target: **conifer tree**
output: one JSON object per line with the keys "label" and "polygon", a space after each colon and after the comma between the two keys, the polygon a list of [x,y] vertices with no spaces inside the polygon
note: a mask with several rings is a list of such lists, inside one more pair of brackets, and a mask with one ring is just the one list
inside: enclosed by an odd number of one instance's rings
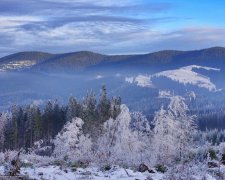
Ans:
{"label": "conifer tree", "polygon": [[66,112],[66,117],[67,121],[69,121],[76,117],[80,117],[81,110],[79,109],[81,109],[79,104],[76,99],[72,96],[69,98],[67,113]]}
{"label": "conifer tree", "polygon": [[54,123],[53,116],[53,107],[51,102],[49,101],[48,101],[44,109],[43,117],[44,129],[45,132],[47,136],[46,137],[49,142],[50,138],[51,140],[53,135],[53,130],[52,128]]}
{"label": "conifer tree", "polygon": [[106,87],[103,85],[101,90],[99,102],[98,109],[99,115],[101,122],[103,122],[107,120],[108,118],[109,120],[110,114],[110,102],[108,98],[107,99],[107,94]]}
{"label": "conifer tree", "polygon": [[119,114],[120,112],[121,98],[119,97],[120,98],[114,97],[112,97],[112,99],[110,103],[110,117],[114,119],[116,119],[116,118]]}
{"label": "conifer tree", "polygon": [[85,133],[90,133],[91,131],[91,129],[95,129],[99,124],[98,123],[98,119],[96,107],[96,103],[97,103],[95,94],[91,91],[92,92],[88,93],[83,103],[82,118],[83,118],[85,123],[83,128]]}
{"label": "conifer tree", "polygon": [[43,127],[41,120],[41,113],[40,108],[35,106],[34,118],[34,123],[35,125],[34,130],[34,134],[35,138],[34,136],[35,141],[37,141],[43,137],[43,129],[42,125]]}

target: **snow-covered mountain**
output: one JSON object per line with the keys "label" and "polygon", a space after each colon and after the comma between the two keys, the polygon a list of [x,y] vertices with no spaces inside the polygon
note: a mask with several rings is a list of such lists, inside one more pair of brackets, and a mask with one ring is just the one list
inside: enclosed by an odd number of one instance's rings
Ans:
{"label": "snow-covered mountain", "polygon": [[220,69],[216,68],[207,67],[194,65],[190,65],[190,66],[183,67],[178,69],[165,71],[160,72],[154,75],[156,77],[166,77],[172,80],[185,85],[188,84],[200,87],[201,88],[205,88],[209,90],[210,91],[216,91],[217,89],[215,84],[211,81],[210,77],[208,77],[194,71],[196,69],[204,69],[210,71],[220,71]]}
{"label": "snow-covered mountain", "polygon": [[125,81],[131,84],[136,84],[137,86],[144,87],[150,87],[152,88],[156,86],[152,83],[152,78],[155,78],[164,77],[184,85],[192,85],[200,88],[204,88],[210,91],[216,91],[218,90],[215,84],[211,81],[210,77],[207,76],[197,72],[195,72],[195,69],[201,69],[209,71],[215,71],[219,73],[221,69],[209,67],[204,66],[190,65],[191,66],[187,66],[176,69],[171,70],[163,71],[150,75],[139,75],[135,77],[127,77],[126,76]]}
{"label": "snow-covered mountain", "polygon": [[[81,70],[87,70],[98,71],[101,69],[102,71],[111,69],[116,68],[122,69],[127,68],[134,71],[141,68],[143,72],[144,71],[148,73],[149,69],[156,68],[161,70],[177,68],[194,64],[201,66],[210,66],[219,68],[221,67],[225,67],[225,48],[220,47],[216,47],[212,48],[192,51],[168,51],[168,50],[150,53],[146,54],[128,55],[105,55],[97,53],[85,51],[76,52],[60,54],[53,54],[42,52],[22,52],[14,54],[0,58],[0,65],[1,69],[11,63],[18,64],[18,61],[31,61],[31,63],[26,62],[25,64],[29,64],[31,70],[46,72],[64,72]],[[16,66],[13,68],[5,68],[8,70],[17,70]],[[21,66],[16,65],[20,69]],[[36,63],[34,64],[34,60]]]}

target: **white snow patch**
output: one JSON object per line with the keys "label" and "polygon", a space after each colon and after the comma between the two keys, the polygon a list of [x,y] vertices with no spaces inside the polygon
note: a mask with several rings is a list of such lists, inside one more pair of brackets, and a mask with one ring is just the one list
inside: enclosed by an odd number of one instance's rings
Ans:
{"label": "white snow patch", "polygon": [[127,77],[126,76],[125,81],[131,84],[134,82],[134,77]]}
{"label": "white snow patch", "polygon": [[152,81],[151,80],[151,76],[147,75],[139,75],[135,77],[127,77],[126,76],[125,81],[131,84],[136,84],[137,86],[144,87],[153,87]]}
{"label": "white snow patch", "polygon": [[40,99],[36,100],[33,100],[32,105],[37,106],[43,105],[44,104],[44,100]]}
{"label": "white snow patch", "polygon": [[195,100],[196,99],[196,95],[195,92],[191,91],[189,94],[190,100],[192,99]]}
{"label": "white snow patch", "polygon": [[194,68],[201,69],[217,71],[220,71],[220,69],[213,68],[209,67],[206,67],[193,65],[192,66],[188,66],[173,70],[163,71],[154,75],[156,77],[166,77],[174,81],[176,81],[185,85],[187,84],[199,86],[198,87],[209,89],[207,90],[211,91],[215,91],[217,90],[215,84],[212,83],[209,77],[205,76],[193,71]]}
{"label": "white snow patch", "polygon": [[25,60],[21,61],[13,61],[3,64],[0,65],[0,72],[3,72],[13,70],[18,70],[28,68],[36,64],[36,61],[32,60]]}
{"label": "white snow patch", "polygon": [[94,78],[97,79],[102,79],[104,77],[102,75],[98,75]]}
{"label": "white snow patch", "polygon": [[204,69],[210,71],[210,70],[215,71],[220,71],[220,69],[211,67],[203,66],[194,65],[190,65],[190,66],[183,67],[183,69],[191,70],[196,69]]}
{"label": "white snow patch", "polygon": [[172,95],[170,91],[168,91],[160,90],[159,92],[159,96],[157,97],[162,98],[170,98]]}
{"label": "white snow patch", "polygon": [[135,82],[136,82],[138,86],[143,87],[153,87],[152,80],[151,82],[151,77],[149,76],[143,75],[139,75],[135,78]]}

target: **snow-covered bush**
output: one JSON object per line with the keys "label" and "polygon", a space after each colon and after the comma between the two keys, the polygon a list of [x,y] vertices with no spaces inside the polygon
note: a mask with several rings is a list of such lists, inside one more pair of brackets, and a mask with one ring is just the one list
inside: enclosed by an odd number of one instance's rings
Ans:
{"label": "snow-covered bush", "polygon": [[50,141],[45,141],[41,139],[41,140],[34,142],[34,144],[32,148],[29,148],[29,152],[30,154],[34,154],[40,156],[49,156],[49,157],[51,156],[53,152],[53,149],[54,143],[52,139],[48,140]]}
{"label": "snow-covered bush", "polygon": [[22,162],[22,163],[31,164],[38,166],[41,166],[50,164],[55,161],[54,157],[45,156],[41,156],[31,153],[30,154],[22,153],[20,157]]}
{"label": "snow-covered bush", "polygon": [[3,164],[10,163],[17,154],[19,152],[15,151],[8,151],[4,152],[0,152],[0,164]]}
{"label": "snow-covered bush", "polygon": [[169,168],[169,169],[166,173],[166,178],[169,179],[204,179],[213,178],[207,173],[208,167],[207,169],[207,164],[202,163],[194,161],[191,162],[182,164],[176,164]]}

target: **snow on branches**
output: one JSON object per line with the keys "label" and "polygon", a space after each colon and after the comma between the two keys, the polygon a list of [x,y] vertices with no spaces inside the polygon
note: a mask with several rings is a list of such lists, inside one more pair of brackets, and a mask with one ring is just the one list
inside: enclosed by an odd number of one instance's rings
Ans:
{"label": "snow on branches", "polygon": [[182,159],[185,155],[185,152],[188,148],[188,146],[192,140],[192,134],[195,129],[194,121],[192,116],[187,115],[188,108],[184,101],[184,99],[180,96],[165,96],[171,100],[167,108],[162,107],[155,115],[153,123],[155,127],[154,128],[154,133],[152,142],[154,146],[154,152],[156,152],[155,157],[155,161],[162,163],[167,163],[176,158]]}
{"label": "snow on branches", "polygon": [[59,158],[63,158],[67,157],[74,160],[78,160],[83,158],[87,158],[91,151],[91,148],[92,142],[88,135],[84,135],[83,132],[82,127],[84,123],[82,119],[78,118],[73,118],[72,120],[67,122],[62,130],[58,134],[54,140],[55,149],[54,150],[54,155]]}
{"label": "snow on branches", "polygon": [[149,122],[141,113],[130,113],[128,107],[125,105],[121,105],[121,113],[114,119],[111,118],[104,122],[100,135],[93,140],[89,135],[84,134],[83,129],[84,121],[79,118],[74,118],[70,121],[68,121],[64,127],[54,140],[55,147],[54,154],[56,157],[63,158],[66,156],[73,160],[81,160],[87,158],[91,161],[100,164],[113,164],[134,166],[143,163],[151,165],[159,163],[167,164],[178,158],[180,159],[185,158],[186,153],[185,153],[192,141],[192,134],[195,129],[193,118],[187,114],[188,108],[181,96],[165,96],[171,100],[167,108],[162,107],[155,115],[153,123],[153,129],[151,129]]}
{"label": "snow on branches", "polygon": [[11,118],[11,114],[9,113],[0,113],[0,150],[3,148],[5,139],[5,129],[6,125]]}
{"label": "snow on branches", "polygon": [[110,163],[117,163],[124,165],[124,164],[128,164],[132,165],[139,164],[143,161],[143,157],[144,151],[145,151],[147,150],[146,145],[147,145],[145,141],[143,141],[147,136],[144,139],[144,134],[139,134],[138,131],[132,130],[130,127],[131,119],[131,115],[128,108],[124,105],[121,105],[121,112],[118,117],[114,120],[115,119],[110,119],[104,123],[104,131],[101,137],[100,136],[98,140],[99,148],[99,152],[98,152],[101,158],[105,161],[110,161]]}

